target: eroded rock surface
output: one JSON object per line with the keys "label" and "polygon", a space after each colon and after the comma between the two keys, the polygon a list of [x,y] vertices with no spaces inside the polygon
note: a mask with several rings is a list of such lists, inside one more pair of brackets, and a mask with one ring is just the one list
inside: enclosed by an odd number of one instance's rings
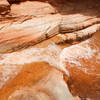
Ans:
{"label": "eroded rock surface", "polygon": [[[0,62],[0,100],[42,100],[40,99],[47,100],[73,100],[72,94],[77,99],[85,100],[84,99],[96,100],[100,100],[100,70],[99,66],[100,60],[100,46],[99,41],[100,37],[99,32],[94,35],[92,34],[100,30],[100,18],[99,14],[100,10],[100,0],[77,0],[77,4],[75,0],[35,0],[37,1],[31,0],[1,0],[0,3]],[[80,43],[83,39],[84,41]],[[68,83],[69,91],[67,85]],[[90,38],[87,40],[84,39]],[[70,89],[71,95],[69,92]]]}
{"label": "eroded rock surface", "polygon": [[6,1],[8,0],[0,0],[0,14],[7,14],[10,10],[10,4]]}
{"label": "eroded rock surface", "polygon": [[[10,4],[8,4],[8,2],[4,0],[2,0],[1,5],[3,6],[4,10],[1,11],[8,11],[10,8],[9,14],[5,14],[0,17],[1,22],[0,23],[0,48],[1,48],[0,52],[7,52],[8,50],[15,49],[15,48],[18,49],[24,46],[25,47],[27,47],[29,44],[32,45],[39,43],[39,42],[58,34],[63,33],[64,37],[64,41],[67,41],[80,40],[83,38],[87,38],[100,29],[100,20],[99,13],[100,9],[99,8],[100,4],[99,0],[83,0],[85,1],[78,0],[77,3],[73,0],[67,0],[69,1],[64,0],[60,1],[52,0],[48,1],[44,0],[43,1],[23,0],[8,0]],[[33,36],[37,33],[37,37]],[[5,46],[10,46],[6,48],[5,47]],[[25,42],[27,43],[23,43],[23,41]],[[32,37],[31,38],[31,39],[28,38]],[[49,19],[50,17],[50,21]]]}

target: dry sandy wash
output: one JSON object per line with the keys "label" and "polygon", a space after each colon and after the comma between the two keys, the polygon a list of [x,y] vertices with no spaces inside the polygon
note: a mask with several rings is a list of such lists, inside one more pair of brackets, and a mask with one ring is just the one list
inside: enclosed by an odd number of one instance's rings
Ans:
{"label": "dry sandy wash", "polygon": [[100,100],[100,31],[100,0],[0,0],[0,100]]}

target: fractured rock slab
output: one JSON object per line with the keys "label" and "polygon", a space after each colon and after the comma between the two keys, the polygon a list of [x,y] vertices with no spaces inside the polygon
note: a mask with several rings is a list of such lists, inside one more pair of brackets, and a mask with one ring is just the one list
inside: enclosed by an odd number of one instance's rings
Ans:
{"label": "fractured rock slab", "polygon": [[[0,52],[10,50],[12,50],[12,48],[16,48],[16,49],[20,47],[23,47],[36,44],[37,43],[41,42],[41,41],[51,37],[59,33],[59,24],[61,19],[60,15],[52,15],[54,16],[48,15],[50,16],[46,16],[41,18],[33,18],[29,20],[25,21],[21,23],[17,22],[11,23],[13,24],[6,26],[8,27],[3,27],[0,32],[1,36],[0,34],[0,43],[1,41],[0,48],[1,46],[0,51]],[[6,40],[5,38],[6,36]]]}

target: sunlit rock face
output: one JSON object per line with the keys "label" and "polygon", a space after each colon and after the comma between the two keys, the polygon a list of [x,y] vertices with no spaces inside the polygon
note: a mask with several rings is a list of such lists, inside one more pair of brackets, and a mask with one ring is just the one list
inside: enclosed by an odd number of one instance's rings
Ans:
{"label": "sunlit rock face", "polygon": [[[71,95],[68,90],[67,86],[63,79],[63,74],[57,70],[53,68],[53,67],[46,63],[41,62],[39,63],[33,63],[25,64],[20,66],[16,65],[16,67],[14,69],[16,69],[17,74],[15,75],[13,71],[11,71],[9,76],[7,77],[11,78],[3,84],[5,85],[0,89],[0,99],[5,100],[37,100],[45,99],[48,100],[66,100],[66,99],[71,100],[69,99],[73,100],[72,96]],[[0,76],[0,78],[6,76],[6,72],[5,75]],[[17,67],[20,71],[20,72],[17,71]],[[13,67],[14,66],[10,65],[11,66]],[[4,71],[7,72],[9,71]],[[12,76],[11,74],[12,72]],[[13,75],[13,79],[12,77]]]}
{"label": "sunlit rock face", "polygon": [[36,44],[42,41],[58,34],[63,33],[64,37],[65,37],[64,40],[69,41],[80,40],[84,38],[87,38],[97,31],[100,30],[100,19],[99,15],[100,9],[99,10],[100,2],[99,0],[83,0],[85,1],[78,0],[77,3],[73,0],[40,0],[36,1],[32,0],[1,0],[3,1],[3,4],[0,0],[1,5],[0,7],[2,7],[5,9],[3,10],[1,9],[2,12],[7,12],[3,14],[1,14],[0,19],[0,53],[9,52],[15,51],[25,47],[25,48]]}
{"label": "sunlit rock face", "polygon": [[100,98],[100,42],[99,44],[100,40],[100,33],[96,33],[92,38],[85,41],[77,45],[74,45],[68,48],[64,48],[64,50],[62,52],[61,58],[65,60],[66,68],[67,69],[69,73],[69,77],[68,84],[70,90],[72,94],[77,96],[78,95],[82,98],[90,98],[92,100],[99,100]]}
{"label": "sunlit rock face", "polygon": [[98,32],[90,38],[89,39],[77,44],[72,45],[64,44],[63,45],[59,44],[53,44],[57,42],[56,39],[58,40],[58,37],[56,36],[50,39],[30,48],[23,50],[11,53],[5,54],[1,54],[1,58],[0,62],[1,66],[1,75],[0,77],[1,81],[0,88],[1,86],[0,93],[0,98],[2,98],[2,100],[20,100],[21,97],[22,99],[23,100],[29,98],[29,100],[33,99],[40,100],[45,98],[48,100],[52,100],[53,97],[56,100],[64,100],[68,99],[69,100],[73,100],[73,97],[69,94],[68,90],[67,85],[68,84],[69,89],[73,96],[78,96],[82,99],[89,98],[87,99],[94,100],[99,100],[100,96],[100,87],[99,89],[100,81],[100,70],[99,65],[100,61],[99,56],[100,51],[99,40],[100,36]]}
{"label": "sunlit rock face", "polygon": [[73,100],[75,96],[82,100],[86,99],[93,100],[100,100],[100,70],[99,65],[100,57],[100,36],[100,32],[94,33],[100,30],[100,18],[99,14],[100,10],[100,0],[77,0],[77,4],[75,0],[35,0],[37,1],[31,0],[1,0],[0,3],[0,100],[59,100]]}

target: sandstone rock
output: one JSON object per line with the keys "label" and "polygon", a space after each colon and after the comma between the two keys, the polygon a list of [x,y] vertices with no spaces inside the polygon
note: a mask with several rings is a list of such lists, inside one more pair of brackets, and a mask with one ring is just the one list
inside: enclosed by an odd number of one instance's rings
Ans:
{"label": "sandstone rock", "polygon": [[28,1],[27,2],[23,2],[19,4],[13,4],[11,7],[11,13],[14,14],[15,17],[15,15],[20,17],[21,16],[43,16],[49,14],[55,14],[56,13],[56,9],[51,5],[48,3],[42,2],[32,1],[34,2],[30,1],[32,2]]}
{"label": "sandstone rock", "polygon": [[76,45],[74,45],[68,48],[66,48],[62,51],[62,55],[61,57],[64,61],[65,59],[66,68],[69,72],[70,77],[68,83],[70,90],[72,94],[77,96],[78,94],[82,99],[83,100],[85,99],[83,98],[90,98],[90,100],[99,100],[100,98],[100,69],[99,64],[100,66],[100,58],[99,60],[100,52],[100,46],[99,42],[100,34],[98,33],[96,34],[95,34],[92,38],[81,43]]}
{"label": "sandstone rock", "polygon": [[8,0],[0,0],[0,14],[5,14],[9,12],[10,10],[10,4],[6,1]]}
{"label": "sandstone rock", "polygon": [[[77,0],[77,4],[75,0],[40,0],[36,1],[32,0],[7,0],[9,1],[2,0],[0,3],[0,16],[0,74],[0,100],[26,100],[24,99],[32,100],[34,99],[39,100],[43,99],[44,100],[73,100],[73,98],[69,92],[67,85],[67,83],[70,90],[75,99],[88,100],[88,99],[93,100],[100,100],[100,70],[99,66],[100,60],[99,54],[100,50],[99,40],[100,36],[99,33],[94,33],[100,30],[100,18],[99,14],[100,10],[100,0]],[[83,39],[85,42],[80,43]],[[87,39],[89,40],[84,40]]]}
{"label": "sandstone rock", "polygon": [[[99,46],[99,40],[100,36],[97,32],[93,37],[79,44],[74,45],[70,46],[65,44],[65,47],[61,48],[63,47],[59,45],[54,45],[53,40],[55,41],[55,39],[53,36],[52,40],[50,39],[45,41],[44,42],[30,48],[15,52],[14,53],[2,54],[1,57],[0,63],[2,67],[1,68],[1,72],[3,73],[5,72],[9,74],[3,74],[3,76],[1,76],[2,82],[1,95],[2,100],[9,97],[10,100],[14,99],[16,100],[20,100],[17,98],[21,98],[21,95],[24,98],[34,98],[39,99],[39,93],[41,98],[45,98],[50,99],[55,98],[55,96],[56,95],[57,100],[61,100],[59,96],[63,95],[62,96],[61,98],[65,98],[65,100],[68,98],[64,95],[60,94],[58,96],[58,91],[59,89],[66,93],[69,90],[63,90],[66,88],[61,88],[63,85],[60,80],[59,77],[61,77],[61,81],[63,78],[62,74],[63,75],[64,73],[64,78],[65,80],[68,84],[70,90],[74,97],[75,96],[79,96],[82,98],[88,98],[91,100],[99,100],[100,96],[99,94],[100,90],[99,87],[100,83],[99,79],[100,79],[99,75],[100,71],[99,64]],[[46,87],[44,91],[45,91],[49,89],[50,97],[48,97],[48,91],[47,94],[42,94],[38,92],[37,87],[43,88]],[[54,84],[58,85],[60,88],[55,87],[55,89],[51,86],[55,86]],[[34,63],[36,62],[48,62],[46,63]],[[8,80],[2,81],[7,77]],[[26,86],[30,86],[34,88],[33,89],[29,87]],[[54,83],[56,79],[57,77],[57,79],[56,83]],[[37,95],[35,98],[35,93],[37,93]],[[2,70],[3,67],[6,70]],[[25,95],[23,96],[22,95],[25,93]],[[56,71],[54,71],[55,69],[56,67]],[[34,80],[31,82],[29,81]],[[51,95],[55,95],[54,96],[51,96]],[[15,70],[16,74],[14,72]],[[52,41],[51,43],[50,40]],[[8,71],[11,70],[10,72]]]}
{"label": "sandstone rock", "polygon": [[[42,34],[38,37],[42,39],[38,39],[39,40],[38,42],[36,37],[33,38],[32,39],[32,43],[34,39],[35,41],[36,42],[30,44],[33,45],[52,36],[58,34],[63,33],[66,40],[62,40],[64,41],[68,41],[79,40],[86,38],[90,36],[95,32],[99,30],[100,30],[100,21],[99,12],[100,10],[96,8],[99,8],[99,0],[96,0],[94,3],[94,0],[89,0],[88,2],[85,0],[84,1],[82,4],[80,0],[78,0],[78,1],[77,5],[76,2],[72,0],[71,1],[67,1],[63,0],[64,1],[49,0],[51,1],[46,2],[48,1],[40,2],[42,1],[29,1],[21,2],[17,4],[13,4],[10,6],[11,10],[10,9],[10,14],[5,16],[6,17],[1,17],[1,21],[0,28],[1,28],[0,33],[0,43],[1,41],[0,48],[1,48],[0,52],[11,51],[15,48],[18,48],[27,47],[31,40],[31,39],[27,40],[29,39],[24,40],[25,44],[24,46],[20,47],[21,46],[20,43],[21,41],[22,45],[23,45],[23,38],[20,37],[20,42],[19,42],[18,43],[19,39],[17,36],[24,36],[26,33],[27,35],[29,34],[29,36],[25,37],[24,38],[29,38],[31,33],[33,37],[34,33],[31,31],[35,30],[34,31],[37,35],[37,31],[39,34],[41,33]],[[42,25],[45,23],[49,24],[50,22],[45,21],[44,23],[41,22],[42,18],[44,19],[42,20],[49,20],[49,15],[52,21],[53,20],[54,20],[56,24],[57,21],[57,25],[60,28],[54,26],[56,26],[56,25],[52,26],[53,27],[52,31],[58,30],[57,31],[59,32],[54,32],[53,35],[51,35],[51,32],[47,33],[50,34],[50,35],[46,37],[44,37],[45,31],[49,29],[50,28],[44,27],[44,28],[42,33],[38,31],[42,31],[42,27],[46,25]],[[31,25],[24,26],[24,23],[28,21],[28,20],[33,21],[31,20],[36,20],[36,22],[29,22],[33,24],[34,24],[33,26]],[[33,28],[34,27],[35,23],[37,27],[38,24],[37,23],[41,23],[40,25],[41,29],[39,30],[38,28]],[[17,30],[18,25],[22,27],[23,28],[18,29]],[[6,45],[7,46],[11,46],[6,48],[9,48],[5,50]],[[12,28],[13,24],[15,28],[13,30]],[[1,35],[5,33],[7,35]],[[32,28],[28,28],[26,27],[30,27],[31,26]],[[17,42],[17,44],[14,44],[13,43]],[[10,36],[11,36],[9,39],[7,38]],[[38,21],[38,19],[41,19],[41,20]],[[15,41],[13,38],[15,38],[16,37]],[[9,41],[10,43],[6,42]],[[17,2],[16,0],[14,1]],[[51,24],[50,26],[51,28]],[[10,45],[8,45],[9,43]],[[13,45],[12,47],[12,43]]]}
{"label": "sandstone rock", "polygon": [[[1,43],[0,45],[1,49],[0,47],[0,52],[4,52],[8,50],[11,50],[15,48],[16,49],[20,47],[23,47],[33,45],[37,43],[41,42],[41,41],[53,36],[59,33],[59,23],[61,18],[60,15],[52,15],[54,16],[49,15],[49,17],[47,14],[47,16],[39,18],[32,18],[29,20],[24,21],[19,23],[20,22],[14,22],[10,25],[9,25],[6,27],[2,28],[0,34],[1,32],[0,39],[1,37],[0,42]],[[5,38],[6,37],[8,38]]]}
{"label": "sandstone rock", "polygon": [[[18,73],[14,74],[13,70],[11,71],[10,72],[8,78],[8,84],[7,84],[0,89],[0,99],[5,100],[28,100],[26,99],[31,100],[35,99],[38,100],[44,99],[49,100],[55,99],[56,100],[62,100],[63,97],[63,100],[69,99],[73,100],[73,98],[69,92],[67,87],[63,79],[63,74],[59,71],[55,69],[48,64],[43,62],[39,62],[41,63],[33,63],[25,65],[20,66],[20,65],[13,67],[13,68],[17,69],[19,66],[19,71],[20,69],[19,73],[18,70],[14,70]],[[6,76],[6,72],[4,75]],[[12,69],[7,69],[10,70]],[[13,74],[13,79],[12,77]],[[12,66],[11,64],[10,66]],[[12,76],[11,74],[12,72]],[[3,75],[2,77],[4,77]],[[56,84],[56,88],[55,86]]]}
{"label": "sandstone rock", "polygon": [[[69,91],[65,91],[69,89],[66,87],[66,85],[63,80],[62,73],[61,73],[56,70],[52,69],[47,77],[44,78],[40,81],[34,86],[32,88],[28,87],[23,88],[19,90],[17,90],[13,93],[11,95],[8,100],[20,100],[20,98],[24,100],[32,100],[34,99],[39,100],[43,99],[43,100],[47,99],[45,100],[62,100],[62,99],[64,100],[69,99],[73,100],[72,96],[67,92]],[[54,84],[56,84],[56,88],[55,86]],[[56,77],[51,77],[54,76]]]}

